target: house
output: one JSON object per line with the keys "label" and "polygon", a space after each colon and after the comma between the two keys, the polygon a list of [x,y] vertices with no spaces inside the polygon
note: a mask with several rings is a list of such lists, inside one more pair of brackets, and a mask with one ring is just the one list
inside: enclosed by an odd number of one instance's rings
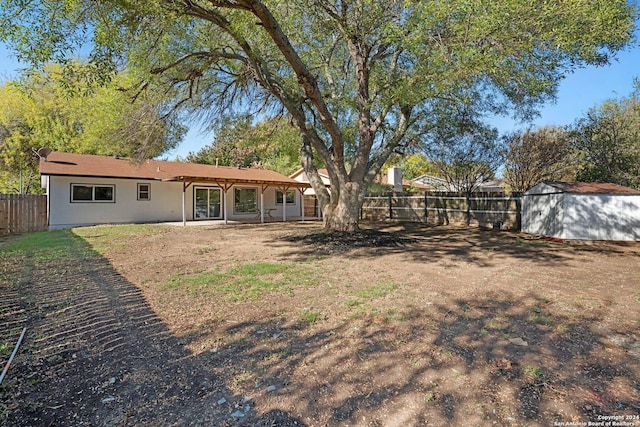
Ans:
{"label": "house", "polygon": [[301,192],[309,186],[273,171],[246,168],[226,167],[180,162],[149,160],[137,163],[130,160],[116,157],[64,153],[59,152],[45,152],[40,161],[40,174],[48,199],[49,228],[54,229],[110,223],[138,223],[176,221],[209,220],[263,221],[270,218],[281,218],[284,222],[288,218],[303,216],[304,208]]}
{"label": "house", "polygon": [[[319,206],[315,191],[310,185],[309,178],[302,167],[288,177],[300,183],[308,184],[308,188],[303,190],[305,209],[304,216],[311,217],[316,217],[319,219],[323,216]],[[328,188],[330,188],[330,180],[328,172],[326,169],[318,169],[318,173],[324,185]]]}
{"label": "house", "polygon": [[640,241],[640,191],[612,184],[600,183],[565,182],[542,182],[525,192],[522,198],[522,232],[569,240],[601,240]]}
{"label": "house", "polygon": [[[399,177],[402,181],[403,192],[412,189],[428,190],[432,187],[402,178],[401,175]],[[374,180],[373,182],[389,188],[390,192],[394,187],[394,183],[390,183],[388,175],[379,174]],[[309,183],[309,179],[302,168],[293,173],[290,177],[300,182]],[[330,188],[330,181],[327,169],[318,169],[319,176],[327,188]],[[315,191],[311,188],[307,188],[304,193],[306,195],[315,195]],[[400,170],[396,168],[389,168],[389,170],[395,169],[396,171]]]}
{"label": "house", "polygon": [[[416,185],[423,185],[429,187],[432,191],[441,192],[458,192],[462,190],[455,185],[449,182],[444,178],[426,174],[428,175],[422,175],[411,181]],[[493,180],[479,180],[472,192],[503,193],[506,191],[503,179],[495,179]]]}
{"label": "house", "polygon": [[[288,177],[299,182],[308,184],[310,182],[303,168],[302,167]],[[330,187],[330,180],[328,172],[326,169],[318,169],[318,173],[324,185],[328,188]],[[315,196],[315,191],[310,186],[304,190],[305,196]]]}
{"label": "house", "polygon": [[453,191],[450,184],[444,178],[431,175],[422,175],[412,180],[413,183],[430,187],[434,191]]}

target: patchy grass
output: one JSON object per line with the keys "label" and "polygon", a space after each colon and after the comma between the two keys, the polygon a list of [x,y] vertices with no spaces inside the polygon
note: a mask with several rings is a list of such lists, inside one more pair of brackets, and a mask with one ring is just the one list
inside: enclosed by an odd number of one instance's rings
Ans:
{"label": "patchy grass", "polygon": [[3,254],[10,256],[22,256],[29,255],[34,261],[39,262],[56,260],[62,258],[70,258],[82,256],[87,254],[89,249],[81,240],[76,238],[70,230],[60,230],[58,231],[49,231],[30,233],[20,235],[10,236],[0,247]]}
{"label": "patchy grass", "polygon": [[170,231],[169,227],[157,224],[127,224],[125,225],[99,226],[93,227],[85,227],[73,229],[73,234],[83,239],[90,244],[91,248],[101,255],[105,254],[107,250],[120,249],[126,249],[130,243],[132,238],[138,239],[142,239],[159,234],[165,233]]}
{"label": "patchy grass", "polygon": [[[18,385],[0,396],[9,402],[7,420],[24,419],[23,425],[90,423],[98,418],[116,423],[165,425],[178,415],[186,424],[234,425],[383,425],[547,425],[567,419],[585,422],[595,415],[634,415],[639,404],[636,384],[640,384],[637,329],[640,322],[638,282],[640,248],[630,246],[586,251],[568,244],[521,241],[516,235],[450,227],[434,228],[387,222],[364,237],[322,233],[318,224],[283,224],[174,228],[157,225],[82,228],[59,236],[80,255],[85,250],[102,253],[93,264],[80,257],[37,266],[26,249],[15,259],[1,256],[0,275],[10,287],[17,276],[12,306],[27,306],[31,331],[41,331],[28,338],[10,377]],[[101,350],[102,337],[86,325],[112,325],[122,339],[113,353]],[[118,411],[100,401],[107,396],[123,397],[137,382],[145,393],[131,393],[132,399],[118,400]],[[247,404],[251,407],[242,420],[231,420],[230,415]],[[517,345],[508,338],[522,338],[529,346]],[[15,240],[2,239],[2,251]],[[114,375],[113,366],[131,376]],[[108,418],[127,413],[127,419]],[[39,355],[56,350],[50,358]],[[13,338],[0,338],[12,346]],[[228,403],[215,405],[223,397]]]}
{"label": "patchy grass", "polygon": [[525,366],[524,368],[524,372],[525,376],[532,380],[535,380],[539,378],[543,375],[543,372],[541,368],[532,366]]}
{"label": "patchy grass", "polygon": [[8,343],[4,342],[2,343],[0,343],[0,356],[5,357],[10,355],[12,351],[11,347]]}
{"label": "patchy grass", "polygon": [[302,313],[302,317],[305,323],[312,324],[322,319],[322,314],[318,311],[316,311],[311,308],[306,308]]}
{"label": "patchy grass", "polygon": [[374,300],[372,299],[385,297],[397,289],[398,289],[399,285],[393,281],[389,283],[375,284],[366,287],[358,292],[357,293],[357,297],[367,301]]}
{"label": "patchy grass", "polygon": [[183,292],[193,297],[205,295],[220,295],[227,301],[243,301],[258,300],[265,292],[278,292],[291,296],[295,287],[312,283],[317,269],[304,263],[274,263],[260,262],[246,264],[224,271],[204,271],[194,275],[176,275],[172,277],[164,284],[162,288]]}

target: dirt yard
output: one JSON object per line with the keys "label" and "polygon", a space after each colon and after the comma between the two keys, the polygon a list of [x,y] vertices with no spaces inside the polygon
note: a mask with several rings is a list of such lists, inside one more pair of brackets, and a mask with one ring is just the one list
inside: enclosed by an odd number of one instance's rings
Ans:
{"label": "dirt yard", "polygon": [[460,228],[394,224],[363,224],[364,232],[355,237],[322,231],[317,223],[182,228],[157,225],[84,228],[0,239],[0,361],[5,364],[23,327],[28,332],[0,389],[0,424],[11,426],[294,426],[548,426],[616,420],[640,427],[640,244],[578,244],[551,242],[513,233]]}

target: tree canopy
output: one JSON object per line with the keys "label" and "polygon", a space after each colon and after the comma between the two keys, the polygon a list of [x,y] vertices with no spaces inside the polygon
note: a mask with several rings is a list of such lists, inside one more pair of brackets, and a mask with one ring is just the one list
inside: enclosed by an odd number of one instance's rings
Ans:
{"label": "tree canopy", "polygon": [[[174,106],[189,109],[212,121],[237,110],[268,115],[287,113],[300,132],[302,162],[319,199],[327,228],[355,231],[365,190],[392,153],[423,142],[423,137],[462,111],[474,110],[475,114],[512,112],[521,117],[531,116],[540,104],[553,97],[565,71],[584,64],[603,64],[630,40],[636,11],[626,0],[569,0],[554,2],[462,0],[435,1],[323,0],[174,0],[98,2],[86,0],[36,1],[4,0],[0,17],[0,37],[11,42],[20,52],[20,58],[38,64],[51,59],[62,59],[92,36],[91,60],[109,70],[123,63],[141,78],[141,89],[160,88],[174,98]],[[314,166],[314,156],[321,159],[331,179],[331,193],[326,190]]]}
{"label": "tree canopy", "polygon": [[[87,81],[83,71],[91,65],[75,62],[64,67],[54,64],[48,64],[43,71],[35,71],[14,82],[8,82],[0,87],[0,163],[4,173],[0,181],[0,187],[4,191],[37,190],[37,186],[31,185],[28,178],[37,178],[37,156],[33,153],[36,148],[47,147],[60,151],[90,154],[115,155],[126,157],[154,157],[175,146],[182,136],[184,128],[173,121],[161,120],[162,113],[158,109],[161,102],[149,94],[137,98],[134,103],[124,90],[133,83],[130,75],[122,74],[113,76],[109,84],[96,86]],[[19,189],[18,178],[20,174],[26,179],[24,188]]]}
{"label": "tree canopy", "polygon": [[268,120],[254,124],[251,116],[241,116],[239,117],[226,118],[214,128],[215,137],[212,143],[195,152],[190,152],[185,159],[190,162],[198,163],[263,168],[273,170],[286,175],[291,174],[300,168],[299,152],[300,138],[299,131],[286,120],[282,119]]}
{"label": "tree canopy", "polygon": [[571,137],[567,129],[556,127],[548,126],[535,129],[528,129],[523,131],[513,132],[504,136],[506,148],[504,177],[511,190],[517,192],[524,192],[540,182],[546,180],[573,180],[577,166]]}
{"label": "tree canopy", "polygon": [[638,90],[630,96],[615,100],[609,100],[593,108],[575,124],[573,133],[575,146],[580,160],[580,166],[577,172],[577,179],[583,181],[608,182],[630,187],[640,189],[640,102]]}

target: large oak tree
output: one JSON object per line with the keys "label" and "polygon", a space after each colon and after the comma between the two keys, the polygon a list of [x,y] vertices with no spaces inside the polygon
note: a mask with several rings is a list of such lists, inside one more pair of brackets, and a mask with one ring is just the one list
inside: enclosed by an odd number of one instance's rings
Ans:
{"label": "large oak tree", "polygon": [[[302,163],[318,196],[327,228],[351,231],[357,229],[359,210],[365,190],[393,151],[418,143],[454,110],[472,109],[482,112],[528,115],[541,103],[553,96],[564,71],[585,64],[603,64],[629,41],[633,29],[635,12],[626,0],[563,1],[481,0],[414,1],[408,0],[124,0],[105,2],[86,0],[36,1],[6,0],[2,2],[1,35],[19,49],[23,59],[36,62],[64,57],[91,35],[92,59],[101,64],[126,64],[144,81],[140,89],[161,88],[172,93],[177,107],[187,107],[213,120],[231,110],[249,110],[266,116],[286,111],[301,134]],[[331,179],[331,193],[327,192],[313,165],[313,156],[320,156]]]}

